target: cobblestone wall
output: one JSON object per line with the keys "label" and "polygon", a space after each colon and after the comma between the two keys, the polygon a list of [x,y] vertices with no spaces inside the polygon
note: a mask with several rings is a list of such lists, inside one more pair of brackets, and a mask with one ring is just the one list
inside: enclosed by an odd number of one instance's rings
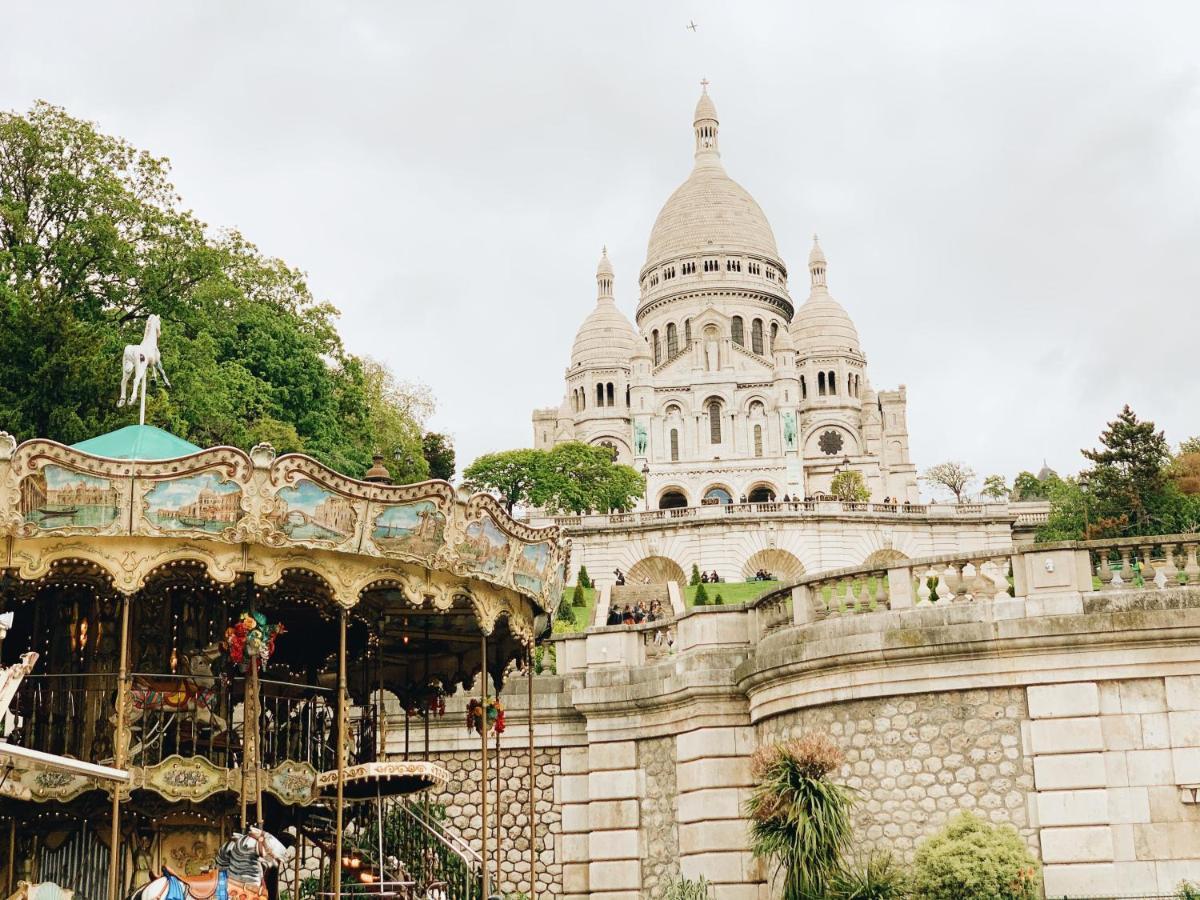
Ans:
{"label": "cobblestone wall", "polygon": [[674,736],[639,741],[638,745],[639,763],[645,773],[645,794],[641,801],[641,842],[643,850],[642,871],[644,894],[652,899],[664,896],[666,884],[679,876],[677,811],[678,801],[676,782],[676,740]]}
{"label": "cobblestone wall", "polygon": [[921,838],[939,829],[956,810],[971,809],[994,822],[1013,824],[1036,853],[1038,842],[1036,829],[1029,827],[1028,796],[1034,791],[1033,763],[1022,750],[1021,723],[1028,716],[1024,689],[1010,688],[848,702],[782,715],[759,726],[760,744],[797,736],[810,731],[824,731],[836,740],[848,758],[840,778],[859,792],[854,821],[857,847],[892,851],[909,861]]}
{"label": "cobblestone wall", "polygon": [[[493,890],[500,893],[528,892],[529,869],[527,767],[527,752],[502,750],[499,757],[500,775],[501,836],[499,881],[493,880]],[[537,816],[538,894],[560,895],[562,890],[562,865],[555,861],[555,847],[561,836],[561,812],[554,802],[553,792],[554,776],[559,773],[560,754],[558,749],[536,751],[536,780],[535,807]],[[478,752],[434,753],[435,760],[447,768],[451,777],[445,792],[433,795],[434,802],[445,804],[450,825],[478,851],[481,846],[481,824]],[[489,753],[489,820],[493,815],[496,757]],[[494,831],[489,822],[489,845],[494,847]]]}

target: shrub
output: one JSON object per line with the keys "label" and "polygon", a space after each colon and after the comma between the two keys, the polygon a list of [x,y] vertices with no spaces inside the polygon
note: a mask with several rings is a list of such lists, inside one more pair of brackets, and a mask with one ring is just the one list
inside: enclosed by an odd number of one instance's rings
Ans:
{"label": "shrub", "polygon": [[666,884],[663,896],[664,900],[708,900],[710,893],[710,883],[702,876],[696,881],[681,878],[673,880]]}
{"label": "shrub", "polygon": [[751,840],[754,856],[772,859],[783,875],[783,900],[803,900],[827,896],[842,868],[842,858],[850,842],[853,795],[850,790],[829,780],[828,776],[842,767],[845,755],[825,734],[809,734],[800,738],[761,748],[752,758],[752,774],[756,783],[747,806],[751,824]]}
{"label": "shrub", "polygon": [[834,877],[830,897],[839,900],[902,900],[909,897],[908,877],[889,852],[870,855],[861,865],[846,868]]}
{"label": "shrub", "polygon": [[699,585],[702,583],[701,578],[701,574],[698,568],[698,564],[693,563],[689,584],[693,586]]}
{"label": "shrub", "polygon": [[1190,881],[1180,881],[1177,887],[1174,896],[1177,900],[1200,900],[1200,885]]}
{"label": "shrub", "polygon": [[578,574],[577,583],[584,588],[589,589],[594,586],[587,571],[585,564],[584,566],[581,566]]}
{"label": "shrub", "polygon": [[696,590],[693,602],[694,606],[702,606],[710,604],[705,583],[700,583],[696,586]]}
{"label": "shrub", "polygon": [[922,844],[915,855],[912,879],[913,895],[920,900],[957,900],[964,897],[988,897],[997,900],[1035,900],[1039,896],[1038,877],[1039,865],[1014,828],[1008,825],[995,826],[967,811],[952,818],[945,827]]}
{"label": "shrub", "polygon": [[577,607],[582,607],[586,606],[586,599],[583,586],[582,581],[576,584],[572,594],[571,605]]}
{"label": "shrub", "polygon": [[576,617],[573,603],[566,603],[564,602],[559,604],[556,616],[558,621],[573,625],[576,624]]}
{"label": "shrub", "polygon": [[722,605],[724,602],[722,594],[718,592],[713,599],[713,605]]}

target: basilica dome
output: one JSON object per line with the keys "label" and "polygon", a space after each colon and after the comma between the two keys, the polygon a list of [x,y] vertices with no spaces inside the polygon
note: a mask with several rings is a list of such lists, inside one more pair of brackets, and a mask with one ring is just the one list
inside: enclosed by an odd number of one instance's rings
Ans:
{"label": "basilica dome", "polygon": [[826,260],[816,237],[809,259],[809,264],[812,286],[809,298],[797,310],[791,328],[797,351],[802,354],[825,352],[846,352],[861,353],[858,333],[846,310],[829,294],[826,282]]}
{"label": "basilica dome", "polygon": [[694,122],[696,137],[695,167],[687,180],[674,191],[660,211],[651,232],[647,249],[646,268],[679,256],[717,250],[760,255],[778,261],[779,255],[772,229],[764,213],[752,196],[726,173],[721,163],[717,142],[718,128],[715,106],[705,91],[696,107]]}
{"label": "basilica dome", "polygon": [[596,305],[579,328],[572,349],[570,365],[571,369],[615,364],[628,366],[637,344],[641,340],[630,321],[618,309],[612,296],[613,270],[605,250],[597,268],[598,297]]}

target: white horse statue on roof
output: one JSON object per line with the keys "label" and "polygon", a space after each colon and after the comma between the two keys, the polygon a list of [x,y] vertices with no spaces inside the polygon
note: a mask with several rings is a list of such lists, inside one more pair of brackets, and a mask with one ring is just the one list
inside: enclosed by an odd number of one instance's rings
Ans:
{"label": "white horse statue on roof", "polygon": [[144,424],[145,379],[148,369],[151,377],[160,378],[167,388],[171,386],[163,369],[158,344],[158,338],[161,331],[161,318],[156,314],[152,314],[147,317],[143,338],[140,344],[125,345],[123,356],[121,390],[118,406],[124,406],[127,401],[127,387],[130,375],[134,375],[132,391],[128,396],[129,403],[140,394],[141,404],[141,423]]}

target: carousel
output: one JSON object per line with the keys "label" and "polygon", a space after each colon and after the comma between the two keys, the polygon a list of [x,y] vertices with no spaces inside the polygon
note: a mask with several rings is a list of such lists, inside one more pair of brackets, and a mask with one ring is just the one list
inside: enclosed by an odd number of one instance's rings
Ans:
{"label": "carousel", "polygon": [[[489,495],[462,496],[446,481],[392,486],[379,460],[366,481],[350,480],[304,455],[277,455],[271,446],[199,448],[143,423],[70,446],[40,439],[20,443],[0,431],[0,523],[5,540],[0,571],[0,610],[12,623],[0,647],[0,664],[19,670],[3,720],[0,748],[0,874],[10,895],[153,899],[362,895],[450,899],[490,895],[489,849],[468,847],[445,833],[429,798],[449,778],[416,737],[454,691],[477,691],[482,820],[488,822],[488,744],[500,706],[494,696],[508,672],[527,668],[562,593],[566,551],[555,528],[533,529],[515,521]],[[534,774],[531,736],[529,764],[530,828]]]}

